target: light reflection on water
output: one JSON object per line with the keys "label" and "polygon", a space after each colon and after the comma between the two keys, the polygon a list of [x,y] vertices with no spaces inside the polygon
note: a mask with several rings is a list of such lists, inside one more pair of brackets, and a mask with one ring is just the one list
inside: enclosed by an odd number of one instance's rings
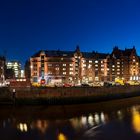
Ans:
{"label": "light reflection on water", "polygon": [[111,140],[111,139],[115,140],[119,139],[120,140],[135,140],[140,139],[140,106],[139,105],[120,109],[111,111],[99,111],[91,112],[86,115],[75,116],[71,118],[53,119],[42,119],[38,118],[38,119],[27,118],[21,119],[20,116],[13,115],[9,117],[6,118],[8,119],[2,119],[0,116],[0,134],[1,138],[6,139],[10,137],[11,140],[14,139],[14,140],[23,139],[21,138],[28,140],[28,139],[33,140],[31,139],[38,140],[91,140]]}

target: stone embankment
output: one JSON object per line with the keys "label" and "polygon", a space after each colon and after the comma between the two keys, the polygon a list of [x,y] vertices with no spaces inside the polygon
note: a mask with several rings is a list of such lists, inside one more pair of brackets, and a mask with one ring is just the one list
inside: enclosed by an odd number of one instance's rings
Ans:
{"label": "stone embankment", "polygon": [[[88,103],[100,102],[105,101],[119,99],[128,98],[138,96],[140,96],[140,86],[115,86],[113,87],[99,87],[95,88],[91,87],[82,87],[60,88],[59,87],[53,88],[24,88],[16,89],[14,100],[13,100],[15,104],[23,104],[34,105],[38,104],[42,105],[64,104],[69,104]],[[9,94],[13,94],[12,92]]]}

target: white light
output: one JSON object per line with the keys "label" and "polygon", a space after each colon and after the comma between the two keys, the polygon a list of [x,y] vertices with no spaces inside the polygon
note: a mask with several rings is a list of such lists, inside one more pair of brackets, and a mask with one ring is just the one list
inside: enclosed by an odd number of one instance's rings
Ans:
{"label": "white light", "polygon": [[81,116],[81,123],[84,125],[86,125],[87,121],[87,118],[83,116],[82,118]]}
{"label": "white light", "polygon": [[99,116],[96,112],[95,117],[95,121],[98,125],[99,123]]}
{"label": "white light", "polygon": [[105,117],[103,111],[101,114],[101,120],[104,124],[105,122]]}
{"label": "white light", "polygon": [[92,127],[94,125],[93,120],[93,116],[91,115],[90,114],[88,118],[88,122]]}

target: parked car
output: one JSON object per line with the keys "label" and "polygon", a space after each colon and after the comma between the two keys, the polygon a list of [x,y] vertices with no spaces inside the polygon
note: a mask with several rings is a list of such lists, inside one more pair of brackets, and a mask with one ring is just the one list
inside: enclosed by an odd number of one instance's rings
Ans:
{"label": "parked car", "polygon": [[81,84],[82,87],[90,87],[90,85],[85,83],[86,84]]}

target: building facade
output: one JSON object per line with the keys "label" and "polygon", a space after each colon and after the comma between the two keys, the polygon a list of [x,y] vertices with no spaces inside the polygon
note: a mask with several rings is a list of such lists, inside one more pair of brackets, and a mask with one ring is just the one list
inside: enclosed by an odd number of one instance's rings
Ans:
{"label": "building facade", "polygon": [[132,80],[135,81],[139,81],[140,79],[140,69],[139,71],[140,65],[140,61],[139,61],[140,59],[136,52],[135,46],[131,49],[120,50],[118,47],[114,47],[113,51],[112,52],[109,56],[107,60],[108,64],[108,71],[107,78],[108,76],[108,81],[114,81],[116,77],[117,78],[124,79],[126,81]]}
{"label": "building facade", "polygon": [[30,68],[31,78],[31,82],[39,82],[42,80],[40,79],[45,79],[46,84],[63,83],[79,84],[80,83],[91,83],[95,81],[106,80],[107,74],[106,70],[107,68],[107,60],[106,58],[108,54],[99,53],[95,52],[81,52],[79,47],[77,46],[75,51],[59,51],[61,50],[53,51],[40,51],[34,55],[30,58]]}
{"label": "building facade", "polygon": [[[13,75],[9,76],[15,78],[21,78],[21,63],[18,61],[10,61],[6,63],[7,70],[12,71],[14,72],[14,75],[12,76]],[[11,75],[13,73],[11,71]]]}
{"label": "building facade", "polygon": [[0,84],[3,84],[5,81],[5,58],[4,57],[0,57]]}
{"label": "building facade", "polygon": [[79,46],[77,46],[75,51],[62,51],[58,50],[52,51],[40,51],[38,52],[30,58],[30,74],[31,82],[35,82],[40,83],[42,79],[46,84],[65,83],[78,84],[83,83],[87,83],[102,82],[111,81],[111,82],[116,80],[116,78],[122,79],[125,81],[133,80],[135,81],[140,80],[140,64],[139,60],[140,60],[139,56],[137,55],[135,47],[134,47],[130,49],[121,50],[117,47],[114,47],[112,53],[108,54],[95,52],[81,52]]}

